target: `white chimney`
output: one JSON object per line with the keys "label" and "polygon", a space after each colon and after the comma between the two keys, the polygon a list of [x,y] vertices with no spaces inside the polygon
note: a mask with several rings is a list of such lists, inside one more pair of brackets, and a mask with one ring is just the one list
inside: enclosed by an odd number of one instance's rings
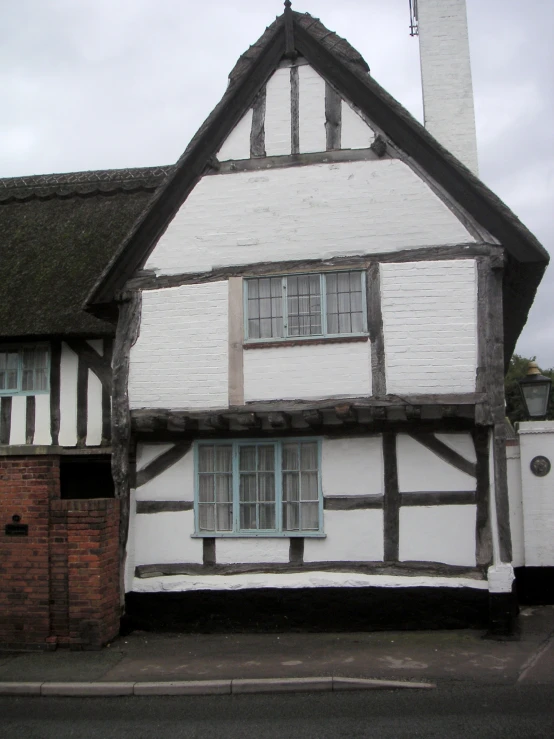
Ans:
{"label": "white chimney", "polygon": [[417,11],[420,42],[420,59],[423,94],[424,125],[434,137],[472,171],[478,175],[476,132],[466,10],[466,0],[417,0]]}

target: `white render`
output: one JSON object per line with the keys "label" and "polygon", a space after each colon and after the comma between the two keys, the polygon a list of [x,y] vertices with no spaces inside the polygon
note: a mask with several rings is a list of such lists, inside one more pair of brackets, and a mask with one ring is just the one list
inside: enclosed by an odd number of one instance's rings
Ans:
{"label": "white render", "polygon": [[35,426],[34,445],[47,445],[51,444],[51,433],[50,422],[51,418],[50,409],[50,395],[46,393],[35,395]]}
{"label": "white render", "polygon": [[[407,434],[398,434],[396,438],[399,491],[402,493],[423,492],[476,491],[476,478],[459,470],[445,461]],[[470,461],[474,461],[475,454],[470,455],[465,452],[461,455]],[[462,439],[462,434],[451,435]],[[469,440],[471,443],[471,438],[468,433]],[[446,439],[446,433],[443,438]]]}
{"label": "white render", "polygon": [[326,151],[325,107],[325,80],[309,65],[298,66],[299,86],[299,149],[301,153]]}
{"label": "white render", "polygon": [[164,576],[148,578],[133,578],[131,589],[135,592],[179,592],[200,590],[233,590],[271,588],[289,588],[293,589],[323,587],[369,587],[398,588],[413,587],[466,588],[478,590],[488,590],[488,581],[464,577],[371,575],[355,573],[316,572],[275,574],[269,573],[257,574],[197,576]]}
{"label": "white render", "polygon": [[168,407],[195,408],[223,408],[228,406],[228,282],[222,281],[143,292],[140,335],[131,351],[129,379],[129,399],[131,409]]}
{"label": "white render", "polygon": [[441,505],[439,506],[428,506],[400,507],[399,561],[429,561],[455,565],[476,566],[476,544],[475,539],[476,505]]}
{"label": "white render", "polygon": [[205,176],[201,179],[180,209],[144,265],[160,274],[177,274],[211,269],[215,267],[308,258],[329,258],[334,256],[379,253],[404,249],[474,242],[473,238],[457,218],[419,177],[400,160],[389,159],[327,164]]}
{"label": "white render", "polygon": [[265,139],[265,147],[267,156],[280,155],[287,155],[291,153],[291,103],[290,68],[282,68],[275,71],[269,80],[266,87]]}
{"label": "white render", "polygon": [[366,341],[357,343],[341,343],[288,346],[275,345],[269,348],[244,350],[244,393],[245,401],[281,399],[291,399],[359,396],[371,394],[370,342]]}
{"label": "white render", "polygon": [[324,527],[326,538],[322,539],[306,537],[304,541],[304,562],[336,561],[340,562],[359,561],[382,561],[384,555],[383,532],[383,510],[368,510],[342,511],[327,510],[324,514]]}
{"label": "white render", "polygon": [[476,131],[467,21],[465,0],[418,0],[418,10],[421,72],[425,126],[438,141],[476,174],[478,173]]}
{"label": "white render", "polygon": [[78,356],[63,341],[62,345],[60,375],[60,414],[59,443],[63,446],[75,446],[77,442],[77,431],[76,427],[77,419],[77,390]]}
{"label": "white render", "polygon": [[323,495],[384,495],[384,476],[382,440],[381,436],[365,436],[339,439],[324,439],[322,451],[322,479]]}
{"label": "white render", "polygon": [[218,160],[222,161],[231,160],[241,160],[250,158],[250,141],[253,111],[250,109],[233,130],[227,138],[217,155]]}
{"label": "white render", "polygon": [[87,433],[86,442],[88,446],[100,445],[102,436],[102,385],[98,377],[89,369],[88,374],[87,401]]}
{"label": "white render", "polygon": [[554,464],[554,421],[537,421],[519,423],[521,466],[525,560],[526,566],[554,566],[554,474],[552,470],[544,477],[535,476],[531,471],[530,464],[535,456],[544,456]]}
{"label": "white render", "polygon": [[14,396],[12,399],[11,420],[9,443],[12,445],[22,445],[26,443],[26,396]]}
{"label": "white render", "polygon": [[349,103],[343,100],[341,104],[341,149],[354,149],[369,148],[375,139],[375,133]]}
{"label": "white render", "polygon": [[521,465],[519,443],[512,445],[507,445],[506,451],[507,461],[507,472],[509,503],[510,521],[510,527],[512,542],[512,563],[514,567],[524,566],[525,562],[524,531],[523,518],[523,505],[521,471]]}
{"label": "white render", "polygon": [[216,560],[218,564],[253,563],[287,563],[289,559],[289,538],[216,538]]}
{"label": "white render", "polygon": [[476,265],[473,259],[381,264],[380,270],[385,353],[387,392],[400,394],[413,392],[446,393],[474,392],[477,361],[477,296]]}
{"label": "white render", "polygon": [[[192,448],[179,460],[156,477],[137,488],[136,493],[136,500],[178,501],[194,501],[194,456]],[[140,443],[137,446],[137,472],[144,468],[154,459],[160,456],[171,448],[174,444]]]}
{"label": "white render", "polygon": [[149,514],[136,513],[135,520],[134,545],[134,562],[135,566],[143,564],[195,563],[203,563],[203,547],[202,540],[190,537],[194,530],[194,511],[190,511],[168,512]]}
{"label": "white render", "polygon": [[488,568],[487,575],[489,586],[489,592],[494,593],[511,593],[515,576],[513,568],[511,564],[499,563]]}

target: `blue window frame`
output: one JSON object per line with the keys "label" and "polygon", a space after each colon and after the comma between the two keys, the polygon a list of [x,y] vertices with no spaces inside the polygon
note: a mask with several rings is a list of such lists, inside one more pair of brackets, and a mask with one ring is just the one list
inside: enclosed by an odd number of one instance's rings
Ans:
{"label": "blue window frame", "polygon": [[25,345],[23,346],[0,346],[0,395],[32,395],[49,392],[49,350],[47,345]]}
{"label": "blue window frame", "polygon": [[286,339],[304,339],[318,337],[362,336],[367,335],[366,291],[364,273],[360,271],[343,271],[315,274],[311,273],[272,277],[246,278],[244,293],[245,338],[246,342],[267,341],[278,341]]}
{"label": "blue window frame", "polygon": [[323,536],[323,501],[321,487],[321,440],[312,438],[258,440],[199,441],[195,443],[195,467],[196,483],[195,506],[195,536],[262,536],[266,537]]}

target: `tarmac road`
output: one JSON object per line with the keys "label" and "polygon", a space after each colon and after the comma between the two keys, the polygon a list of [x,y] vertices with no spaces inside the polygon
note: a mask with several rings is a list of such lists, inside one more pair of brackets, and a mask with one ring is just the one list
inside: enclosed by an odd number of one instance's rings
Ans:
{"label": "tarmac road", "polygon": [[356,739],[368,737],[383,739],[400,739],[416,737],[448,739],[477,737],[481,739],[551,739],[554,735],[554,693],[551,685],[490,686],[443,685],[434,690],[420,691],[377,691],[344,693],[195,697],[66,698],[53,697],[0,698],[0,738],[13,739],[113,739],[248,739]]}

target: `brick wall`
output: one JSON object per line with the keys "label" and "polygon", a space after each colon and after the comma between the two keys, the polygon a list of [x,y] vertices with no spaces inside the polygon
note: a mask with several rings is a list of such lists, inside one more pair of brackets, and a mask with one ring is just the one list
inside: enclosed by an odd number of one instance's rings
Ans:
{"label": "brick wall", "polygon": [[[51,499],[59,496],[59,458],[30,456],[13,458],[0,458],[0,643],[11,645],[32,646],[45,643],[50,633],[49,610],[49,506]],[[21,516],[21,523],[28,524],[28,537],[5,536],[5,525],[11,523],[14,515]]]}
{"label": "brick wall", "polygon": [[[4,647],[27,648],[67,645],[75,648],[98,647],[115,636],[119,630],[119,573],[118,552],[119,502],[113,499],[78,500],[59,500],[59,458],[40,456],[0,458],[0,645]],[[5,536],[5,525],[11,523],[14,515],[21,516],[21,523],[28,525],[28,537]]]}

